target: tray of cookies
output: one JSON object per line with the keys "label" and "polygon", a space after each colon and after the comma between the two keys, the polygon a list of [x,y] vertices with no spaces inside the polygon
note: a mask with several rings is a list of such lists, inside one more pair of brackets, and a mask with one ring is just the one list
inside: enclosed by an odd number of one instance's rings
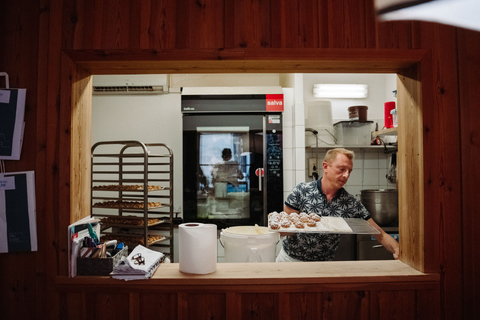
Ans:
{"label": "tray of cookies", "polygon": [[[113,216],[111,217],[105,217],[100,220],[102,226],[108,226],[110,227],[115,226],[124,227],[128,226],[137,227],[144,227],[144,217],[124,216]],[[152,226],[160,224],[165,221],[157,218],[148,218],[147,220],[148,226]]]}
{"label": "tray of cookies", "polygon": [[117,233],[109,233],[101,236],[103,241],[116,240],[120,242],[123,242],[127,244],[138,244],[145,245],[149,246],[156,243],[168,239],[164,236],[160,235],[147,235],[147,245],[145,242],[143,235],[139,234]]}
{"label": "tray of cookies", "polygon": [[303,212],[299,213],[273,212],[268,215],[268,231],[288,233],[324,233],[347,234],[377,234],[380,232],[363,219],[322,216],[315,213],[307,213]]}
{"label": "tray of cookies", "polygon": [[[98,202],[93,205],[94,207],[105,208],[114,208],[135,209],[143,209],[144,207],[144,202],[140,201],[126,201],[118,200],[116,201],[106,201]],[[149,202],[147,203],[148,209],[158,208],[162,206],[163,205],[159,202]]]}
{"label": "tray of cookies", "polygon": [[[144,185],[98,185],[93,187],[93,190],[110,191],[143,191],[144,189]],[[147,185],[148,191],[153,191],[164,190],[165,188],[161,186],[157,185]]]}

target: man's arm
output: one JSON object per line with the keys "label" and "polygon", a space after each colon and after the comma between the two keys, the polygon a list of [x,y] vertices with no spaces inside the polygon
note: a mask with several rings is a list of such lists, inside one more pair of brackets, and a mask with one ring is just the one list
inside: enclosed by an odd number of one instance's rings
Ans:
{"label": "man's arm", "polygon": [[300,212],[292,208],[287,205],[284,206],[284,211],[289,214],[294,213],[298,213]]}
{"label": "man's arm", "polygon": [[399,259],[399,245],[397,241],[383,230],[382,228],[377,225],[375,221],[371,218],[370,219],[366,221],[374,227],[379,231],[380,231],[380,234],[375,234],[374,236],[377,241],[386,249],[393,254],[394,259]]}

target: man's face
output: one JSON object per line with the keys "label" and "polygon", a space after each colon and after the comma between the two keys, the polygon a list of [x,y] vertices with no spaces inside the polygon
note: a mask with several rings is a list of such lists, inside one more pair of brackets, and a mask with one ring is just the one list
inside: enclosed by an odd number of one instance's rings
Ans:
{"label": "man's face", "polygon": [[353,168],[353,161],[343,154],[337,154],[336,158],[330,165],[324,162],[323,165],[324,174],[324,178],[334,187],[339,189],[346,184],[351,173]]}

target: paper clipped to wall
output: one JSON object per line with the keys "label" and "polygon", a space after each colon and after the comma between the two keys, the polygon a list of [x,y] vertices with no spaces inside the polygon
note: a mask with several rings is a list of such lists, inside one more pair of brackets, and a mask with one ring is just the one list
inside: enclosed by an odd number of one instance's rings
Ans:
{"label": "paper clipped to wall", "polygon": [[0,253],[11,252],[20,252],[37,251],[36,205],[35,204],[35,180],[33,171],[22,172],[0,173]]}
{"label": "paper clipped to wall", "polygon": [[19,160],[20,158],[24,129],[24,121],[25,105],[26,89],[0,89],[0,160]]}

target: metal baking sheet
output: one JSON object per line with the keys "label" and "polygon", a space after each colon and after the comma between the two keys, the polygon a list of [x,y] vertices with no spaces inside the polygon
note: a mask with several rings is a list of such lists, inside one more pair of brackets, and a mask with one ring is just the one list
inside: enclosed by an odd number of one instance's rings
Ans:
{"label": "metal baking sheet", "polygon": [[323,216],[325,217],[321,217],[321,221],[317,223],[316,227],[309,227],[305,225],[304,228],[297,228],[292,225],[291,227],[287,228],[282,228],[274,230],[269,227],[269,231],[275,232],[296,233],[314,233],[337,234],[378,234],[381,232],[375,228],[371,225],[364,219],[352,218],[331,217],[327,217]]}

